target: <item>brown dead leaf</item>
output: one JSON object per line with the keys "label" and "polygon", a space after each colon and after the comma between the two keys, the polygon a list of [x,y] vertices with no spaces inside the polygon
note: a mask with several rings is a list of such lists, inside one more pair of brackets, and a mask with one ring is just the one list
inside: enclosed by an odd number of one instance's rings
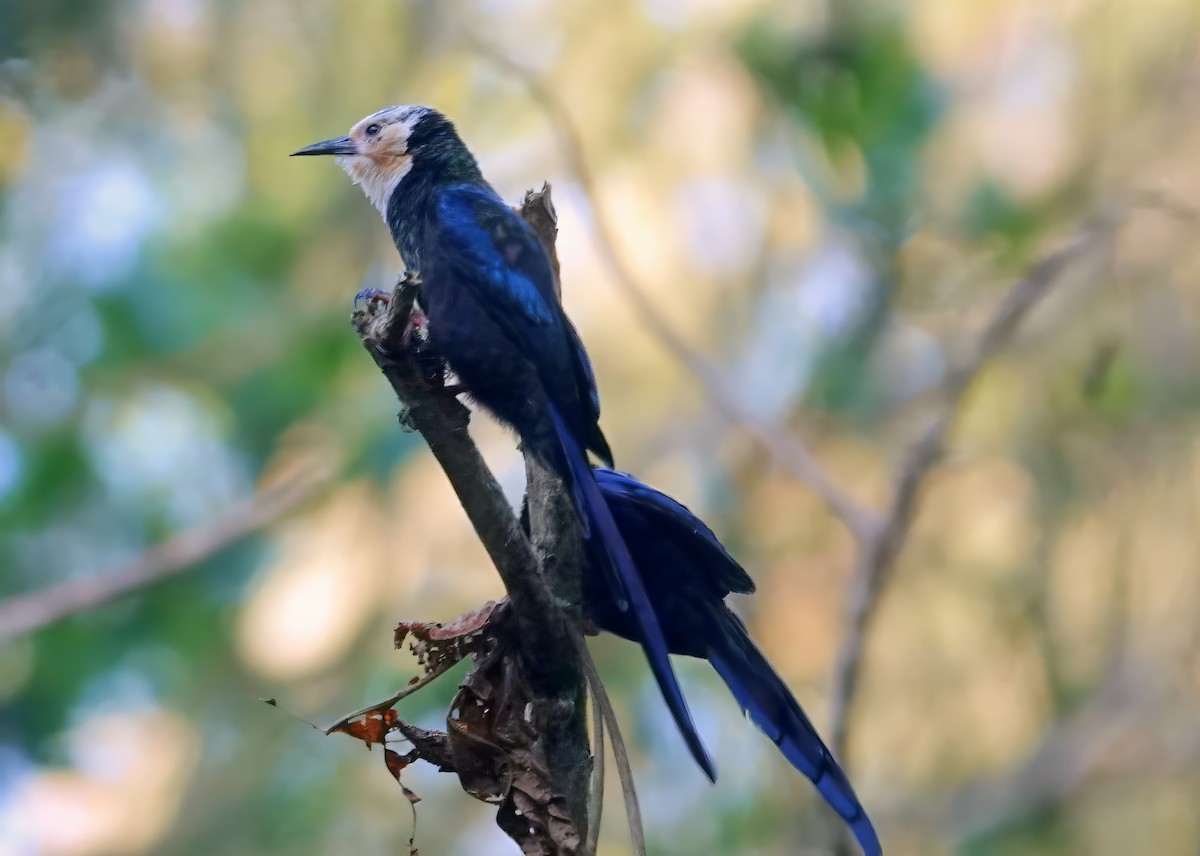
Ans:
{"label": "brown dead leaf", "polygon": [[383,743],[388,731],[392,729],[399,718],[398,713],[395,709],[389,709],[385,711],[375,711],[367,713],[362,716],[339,725],[332,729],[331,733],[342,733],[364,742],[369,750],[374,743]]}
{"label": "brown dead leaf", "polygon": [[418,856],[418,851],[415,845],[415,840],[417,825],[416,803],[420,802],[421,798],[411,790],[404,785],[401,779],[401,773],[407,766],[420,757],[417,749],[407,755],[403,755],[390,749],[384,749],[385,764],[400,786],[405,797],[409,801],[412,813],[412,832],[408,841],[409,856]]}
{"label": "brown dead leaf", "polygon": [[565,795],[556,790],[548,770],[537,754],[538,731],[554,720],[550,712],[540,710],[517,653],[515,627],[505,600],[493,601],[446,624],[412,621],[400,622],[395,631],[396,648],[408,644],[424,668],[426,678],[413,680],[411,686],[469,656],[474,661],[451,705],[445,733],[418,728],[401,720],[395,710],[379,708],[339,724],[335,729],[371,745],[382,741],[389,731],[400,731],[412,744],[413,750],[405,755],[385,747],[384,762],[414,809],[414,839],[410,839],[410,856],[415,856],[415,804],[421,799],[401,782],[402,770],[420,758],[443,770],[456,772],[465,791],[480,800],[499,806],[496,823],[531,856],[575,856],[581,847],[581,837],[568,812]]}
{"label": "brown dead leaf", "polygon": [[393,750],[384,748],[385,765],[401,787],[404,795],[414,805],[422,799],[406,786],[401,779],[401,773],[409,764],[418,759],[419,755],[415,752],[404,756]]}
{"label": "brown dead leaf", "polygon": [[452,703],[447,723],[449,753],[464,790],[482,800],[500,804],[496,823],[521,846],[524,853],[545,856],[569,856],[578,852],[582,840],[566,808],[566,797],[555,790],[549,771],[535,754],[539,717],[531,688],[519,664],[511,631],[501,632],[493,625],[489,631],[495,640],[485,653],[476,653],[474,665]]}
{"label": "brown dead leaf", "polygon": [[487,646],[488,630],[494,616],[498,618],[507,613],[507,599],[501,599],[487,602],[477,609],[462,615],[448,623],[412,621],[399,622],[394,632],[394,647],[401,648],[410,636],[409,647],[427,674],[436,670],[441,670],[469,656],[482,652]]}

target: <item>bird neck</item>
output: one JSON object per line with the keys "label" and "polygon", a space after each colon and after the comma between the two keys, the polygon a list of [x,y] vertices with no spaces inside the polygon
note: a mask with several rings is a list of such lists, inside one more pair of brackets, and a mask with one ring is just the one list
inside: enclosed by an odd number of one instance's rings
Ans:
{"label": "bird neck", "polygon": [[397,248],[408,271],[421,270],[426,226],[431,217],[439,188],[455,184],[476,184],[487,186],[474,158],[464,146],[444,148],[431,146],[423,149],[414,157],[412,169],[401,179],[392,193],[386,208],[385,219]]}
{"label": "bird neck", "polygon": [[419,271],[421,267],[421,245],[428,211],[433,201],[434,185],[414,170],[399,183],[391,196],[386,209],[385,219],[391,233],[394,243],[402,258],[408,271]]}

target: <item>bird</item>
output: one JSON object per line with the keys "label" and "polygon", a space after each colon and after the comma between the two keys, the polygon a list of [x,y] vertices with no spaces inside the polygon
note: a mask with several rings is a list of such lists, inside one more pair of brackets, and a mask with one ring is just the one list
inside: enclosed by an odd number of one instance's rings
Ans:
{"label": "bird", "polygon": [[484,178],[475,159],[448,117],[426,105],[397,105],[381,109],[355,123],[348,134],[299,148],[292,156],[332,156],[382,215],[407,269],[420,274],[418,301],[426,321],[429,347],[444,360],[472,399],[516,432],[525,451],[553,470],[569,489],[587,545],[608,577],[614,607],[635,629],[667,705],[690,752],[712,781],[717,772],[698,734],[669,659],[666,642],[633,561],[596,482],[587,452],[611,466],[613,454],[599,426],[600,405],[593,369],[578,334],[560,306],[549,256],[534,232],[503,200]]}
{"label": "bird", "polygon": [[[724,603],[730,593],[753,594],[754,582],[704,523],[678,501],[621,471],[598,467],[594,470],[597,483],[630,552],[671,653],[708,660],[752,721],[771,738],[791,765],[813,782],[824,799],[848,825],[867,856],[880,856],[882,849],[877,833],[845,774],[782,679],[753,642],[743,621]],[[641,629],[620,609],[606,575],[587,572],[583,580],[585,617],[593,627],[638,642]]]}

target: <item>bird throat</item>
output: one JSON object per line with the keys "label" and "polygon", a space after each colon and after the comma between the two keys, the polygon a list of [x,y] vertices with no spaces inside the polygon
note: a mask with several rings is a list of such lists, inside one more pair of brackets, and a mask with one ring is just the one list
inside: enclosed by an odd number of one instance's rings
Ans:
{"label": "bird throat", "polygon": [[414,161],[410,155],[375,158],[360,155],[349,157],[338,157],[338,163],[355,184],[359,186],[375,208],[387,219],[389,201],[402,181],[412,170]]}

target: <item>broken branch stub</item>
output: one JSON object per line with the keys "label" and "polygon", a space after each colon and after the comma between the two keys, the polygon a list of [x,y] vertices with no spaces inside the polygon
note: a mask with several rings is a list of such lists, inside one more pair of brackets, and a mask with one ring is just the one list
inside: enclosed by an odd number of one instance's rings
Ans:
{"label": "broken branch stub", "polygon": [[[345,718],[329,730],[350,735],[368,744],[390,742],[387,736],[394,733],[410,742],[413,750],[403,755],[385,747],[385,764],[399,783],[401,770],[416,760],[424,760],[442,771],[456,773],[464,790],[473,797],[498,806],[497,824],[530,856],[566,856],[580,852],[581,834],[569,811],[568,796],[555,784],[548,766],[539,759],[540,724],[546,717],[546,700],[538,696],[523,669],[515,641],[519,632],[508,601],[493,601],[448,623],[402,621],[396,628],[396,647],[408,643],[428,676],[440,674],[459,661],[470,658],[473,664],[449,707],[446,732],[420,728],[402,720],[394,709],[382,710],[391,700],[382,701],[357,718]],[[401,783],[405,796],[414,803],[418,798]]]}
{"label": "broken branch stub", "polygon": [[514,642],[518,632],[507,601],[492,601],[446,625],[403,621],[396,629],[397,647],[407,642],[426,670],[443,669],[445,662],[471,657],[474,663],[451,704],[447,720],[444,761],[457,773],[464,790],[478,799],[500,805],[496,823],[529,854],[566,854],[578,852],[580,835],[567,810],[567,796],[555,787],[548,767],[537,758],[539,728],[545,703],[531,685]]}
{"label": "broken branch stub", "polygon": [[[487,650],[474,654],[474,665],[452,702],[448,722],[449,751],[464,790],[482,800],[500,804],[496,823],[520,845],[524,854],[573,854],[579,851],[581,838],[579,826],[572,820],[567,793],[557,786],[549,768],[538,756],[544,752],[540,724],[555,713],[543,710],[548,701],[537,695],[517,655],[511,631],[490,636]],[[493,616],[492,621],[502,625],[507,615]]]}

